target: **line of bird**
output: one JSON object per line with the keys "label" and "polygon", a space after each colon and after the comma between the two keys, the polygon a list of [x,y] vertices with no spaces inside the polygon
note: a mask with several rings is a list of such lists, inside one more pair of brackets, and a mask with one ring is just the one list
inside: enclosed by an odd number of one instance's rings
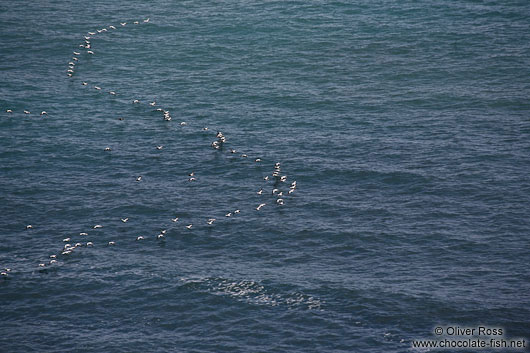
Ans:
{"label": "line of bird", "polygon": [[[86,49],[86,54],[91,55],[95,54],[92,47],[91,39],[95,36],[99,34],[103,34],[107,32],[111,32],[117,30],[118,28],[125,27],[129,22],[120,22],[120,26],[110,25],[94,31],[88,31],[87,35],[84,36],[84,43],[79,44],[79,48]],[[77,63],[79,63],[79,57],[82,53],[78,51],[73,51],[73,56],[68,64],[67,76],[72,78],[75,73],[75,68]],[[148,18],[141,21],[133,21],[132,24],[137,25],[143,23],[149,23],[150,19]]]}
{"label": "line of bird", "polygon": [[[61,250],[56,254],[49,255],[49,261],[38,263],[39,272],[47,272],[47,268],[56,264],[61,257],[67,257],[74,253],[77,249],[94,247],[94,241],[79,241],[79,239],[74,243],[72,235],[63,239],[64,244]],[[279,190],[280,184],[286,182],[286,175],[280,175],[281,167],[278,161],[274,166],[274,172],[270,175],[263,177],[263,181],[274,181],[274,185],[271,194],[276,197],[275,203],[279,205],[284,205],[284,191]],[[153,238],[159,241],[165,241],[166,235],[168,231],[167,227],[163,227],[158,234],[151,236],[139,235],[134,238],[135,242]],[[234,217],[242,212],[240,208],[223,214],[225,218]],[[198,226],[203,225],[212,226],[218,219],[212,217],[204,219],[206,221]],[[290,185],[287,194],[292,194],[297,187],[297,182],[293,181]],[[0,272],[0,276],[7,278],[12,270],[9,268],[5,268],[4,271]],[[183,222],[179,222],[184,224],[184,228],[190,230],[198,224]],[[254,209],[257,211],[261,210],[268,203],[262,202]],[[178,216],[169,220],[174,224],[182,220]],[[102,224],[97,224],[92,227],[93,230],[104,228]],[[105,246],[115,246],[117,241],[108,241]],[[79,236],[84,238],[90,235],[86,232],[80,232]],[[195,176],[195,171],[188,174],[190,182]],[[121,223],[127,223],[130,217],[120,218]],[[256,193],[259,195],[264,195],[264,189],[260,188]],[[28,231],[34,229],[33,225],[28,225],[24,228]]]}
{"label": "line of bird", "polygon": [[[275,198],[274,204],[281,206],[284,202],[285,197],[292,194],[297,187],[297,182],[293,181],[287,190],[281,190],[281,188],[287,180],[287,175],[281,175],[281,166],[280,162],[275,162],[273,174],[262,177],[265,182],[273,182],[271,195]],[[74,243],[71,236],[63,239],[64,244],[60,252],[56,254],[51,254],[48,261],[39,263],[38,267],[41,272],[46,272],[48,267],[57,264],[60,257],[65,257],[71,255],[76,249],[94,247],[94,241],[78,241]],[[85,36],[85,43],[79,46],[87,50],[87,54],[93,55],[92,46],[90,38],[98,33],[103,33],[109,30],[114,30],[118,27],[112,25],[107,28],[98,29],[94,32],[88,32],[89,36]],[[223,151],[227,140],[226,136],[218,130],[215,135],[216,139],[211,143],[211,147],[216,150]],[[163,114],[163,120],[167,122],[172,120],[169,110],[161,108],[154,109]],[[164,241],[167,233],[167,229],[163,229],[153,237],[160,241]],[[234,217],[243,211],[240,209],[235,209],[223,214],[227,218]],[[217,218],[209,217],[205,218],[205,224],[211,227]],[[197,181],[197,177],[194,171],[188,174],[188,181],[193,182]],[[4,271],[0,272],[0,276],[7,278],[12,270],[6,267]],[[75,63],[71,61],[68,73],[68,77],[72,77]],[[255,211],[259,211],[268,204],[263,201],[255,207]],[[147,236],[139,235],[134,238],[136,242],[150,238]],[[193,222],[183,226],[190,231],[194,226]],[[79,52],[74,51],[73,61],[78,62],[78,58]],[[235,154],[240,153],[233,148],[228,148],[229,154]],[[259,195],[266,195],[264,189],[260,188],[256,193]],[[115,246],[117,241],[109,241],[105,246]],[[171,218],[171,222],[174,223],[181,221],[179,217]],[[262,158],[258,157],[253,159],[256,164],[262,162]],[[98,224],[92,227],[95,230],[103,228],[103,225]],[[144,181],[143,176],[137,176],[135,180],[138,182]],[[131,104],[141,104],[139,99],[133,99]],[[154,100],[148,103],[151,108],[157,104]],[[122,223],[127,223],[130,218],[120,218]],[[248,158],[248,154],[242,153],[238,156],[242,158]],[[88,236],[88,232],[82,232],[78,235],[82,237]],[[27,225],[25,230],[33,230],[33,225]],[[100,86],[94,84],[94,88],[98,91],[102,90]],[[156,150],[162,150],[164,145],[157,145]],[[109,153],[112,149],[105,146],[104,151]],[[117,95],[115,91],[108,91],[111,96]],[[128,22],[121,22],[120,26],[126,26]],[[209,127],[203,127],[202,131],[209,131]],[[148,23],[150,18],[146,18],[142,23]],[[83,81],[81,86],[88,86],[87,82]],[[24,114],[30,114],[28,110],[24,110]],[[40,115],[48,115],[44,110]],[[133,24],[139,24],[141,21],[134,21]],[[181,122],[180,125],[187,125],[187,122]],[[12,110],[8,109],[7,112],[12,114]],[[118,120],[124,120],[122,117]]]}
{"label": "line of bird", "polygon": [[[115,30],[121,27],[125,27],[128,23],[128,22],[120,22],[119,26],[112,25],[99,29],[92,31],[88,31],[84,38],[84,43],[79,44],[79,48],[86,49],[86,53],[89,55],[95,55],[94,51],[92,50],[92,46],[91,39],[98,34],[101,34]],[[72,57],[68,63],[67,74],[68,77],[73,77],[75,72],[76,65],[80,62],[80,56],[82,53],[74,49]],[[143,20],[137,20],[129,22],[136,25],[143,23],[149,23],[151,18],[147,18]],[[24,109],[23,113],[27,115],[31,115],[31,111],[28,109]],[[14,113],[14,109],[6,109],[6,113],[10,114]],[[40,114],[40,116],[46,116],[47,112],[43,110]],[[117,93],[113,91],[109,91],[109,94],[114,95]],[[102,89],[98,86],[93,87],[98,90]],[[87,85],[87,83],[85,82],[82,84]]]}
{"label": "line of bird", "polygon": [[[23,112],[23,113],[27,115],[31,115],[31,111],[27,110],[28,109],[24,109]],[[47,116],[48,113],[45,111],[41,111],[40,116],[44,116],[43,117]],[[8,109],[7,108],[6,113],[11,114],[13,114],[13,110],[12,109]]]}

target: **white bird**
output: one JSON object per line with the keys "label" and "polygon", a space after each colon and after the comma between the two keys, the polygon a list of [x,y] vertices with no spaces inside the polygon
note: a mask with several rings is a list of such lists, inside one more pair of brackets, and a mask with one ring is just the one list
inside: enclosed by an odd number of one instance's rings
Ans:
{"label": "white bird", "polygon": [[154,101],[148,104],[152,105],[150,106],[155,106],[156,104],[156,102]]}
{"label": "white bird", "polygon": [[209,218],[211,219],[208,219],[207,224],[209,225],[213,224],[213,222],[217,219],[213,218]]}
{"label": "white bird", "polygon": [[262,207],[266,205],[267,204],[263,203],[259,205],[257,205],[259,206],[255,209],[259,211]]}
{"label": "white bird", "polygon": [[80,53],[75,51],[72,53],[75,55],[80,55]]}
{"label": "white bird", "polygon": [[191,176],[194,176],[195,174],[193,171],[187,175]]}
{"label": "white bird", "polygon": [[148,18],[142,21],[145,23],[148,23],[150,19],[151,18]]}
{"label": "white bird", "polygon": [[116,95],[116,92],[112,91],[109,91],[109,94],[112,95]]}
{"label": "white bird", "polygon": [[191,229],[192,228],[192,224],[190,224],[186,226],[187,229]]}
{"label": "white bird", "polygon": [[177,217],[175,218],[170,219],[174,222],[176,222],[180,219]]}
{"label": "white bird", "polygon": [[98,224],[94,226],[93,225],[93,229],[96,229],[104,227],[103,226]]}
{"label": "white bird", "polygon": [[134,21],[134,24],[139,24],[139,21]]}
{"label": "white bird", "polygon": [[12,110],[11,109],[7,109],[6,112],[8,113],[12,113]]}
{"label": "white bird", "polygon": [[180,125],[183,126],[188,124],[185,122],[181,122]]}
{"label": "white bird", "polygon": [[261,162],[261,160],[262,159],[259,158],[255,159],[255,162]]}
{"label": "white bird", "polygon": [[78,243],[80,242],[76,243],[74,247],[81,247],[82,245],[82,243]]}
{"label": "white bird", "polygon": [[24,110],[25,115],[26,114],[30,114],[30,111],[26,110]]}
{"label": "white bird", "polygon": [[77,57],[73,57],[72,60],[77,61],[79,60]]}
{"label": "white bird", "polygon": [[65,238],[64,237],[63,242],[68,242],[72,239],[70,238]]}
{"label": "white bird", "polygon": [[277,199],[276,202],[277,204],[281,205],[285,204],[284,203],[283,199],[279,198],[281,199]]}
{"label": "white bird", "polygon": [[269,181],[269,176],[265,176],[263,179],[267,181],[268,179]]}
{"label": "white bird", "polygon": [[230,151],[233,155],[234,154],[237,152],[235,149],[230,149]]}
{"label": "white bird", "polygon": [[242,154],[241,157],[245,158],[248,157],[246,154]]}
{"label": "white bird", "polygon": [[138,236],[136,239],[137,241],[142,240],[145,238],[142,236]]}
{"label": "white bird", "polygon": [[111,151],[111,148],[109,147],[107,147],[103,150],[106,151]]}
{"label": "white bird", "polygon": [[141,175],[140,177],[139,175],[136,179],[137,182],[141,181],[142,179]]}
{"label": "white bird", "polygon": [[31,225],[27,225],[25,228],[26,230],[31,229],[34,227]]}
{"label": "white bird", "polygon": [[191,181],[189,182],[196,181],[196,178],[192,177],[187,180]]}
{"label": "white bird", "polygon": [[208,127],[204,127],[203,130],[203,131],[207,131],[208,129]]}
{"label": "white bird", "polygon": [[71,251],[70,250],[66,250],[61,253],[63,255],[67,255],[71,254]]}
{"label": "white bird", "polygon": [[121,219],[122,222],[125,223],[130,219],[128,218],[125,218]]}
{"label": "white bird", "polygon": [[83,87],[84,86],[87,86],[87,82],[82,82]]}
{"label": "white bird", "polygon": [[84,36],[85,40],[88,40],[92,38],[88,36]]}
{"label": "white bird", "polygon": [[87,242],[86,244],[87,248],[89,246],[93,246],[93,243],[91,242]]}
{"label": "white bird", "polygon": [[137,99],[135,99],[134,101],[133,99],[133,104],[135,104],[141,102]]}
{"label": "white bird", "polygon": [[88,50],[87,52],[88,54],[92,54],[93,56],[94,52],[92,50]]}
{"label": "white bird", "polygon": [[115,242],[114,241],[110,241],[109,240],[108,245],[111,246],[115,245]]}
{"label": "white bird", "polygon": [[157,151],[158,150],[162,150],[163,149],[163,145],[159,145],[161,146],[156,146]]}
{"label": "white bird", "polygon": [[232,215],[232,213],[230,212],[225,215],[227,217],[231,217]]}
{"label": "white bird", "polygon": [[85,233],[83,232],[78,234],[81,236],[85,236],[89,234],[87,233]]}
{"label": "white bird", "polygon": [[276,188],[272,190],[272,193],[273,195],[279,191],[279,189],[276,189]]}
{"label": "white bird", "polygon": [[43,263],[41,263],[37,266],[41,267],[45,267],[45,264]]}
{"label": "white bird", "polygon": [[281,176],[280,180],[281,182],[285,182],[287,178],[287,176],[285,175],[283,176]]}
{"label": "white bird", "polygon": [[109,28],[112,29],[116,29],[116,27],[112,25],[110,25]]}
{"label": "white bird", "polygon": [[8,276],[7,272],[1,272],[0,275],[6,277]]}
{"label": "white bird", "polygon": [[53,259],[54,259],[58,256],[54,254],[49,256],[49,257]]}
{"label": "white bird", "polygon": [[72,247],[71,244],[68,243],[64,245],[63,248],[64,249],[71,248]]}
{"label": "white bird", "polygon": [[157,237],[157,239],[161,239],[164,238],[164,234],[158,234]]}
{"label": "white bird", "polygon": [[88,32],[89,35],[94,35],[97,33],[93,32]]}
{"label": "white bird", "polygon": [[294,188],[293,188],[289,190],[288,193],[289,194],[293,193],[294,192]]}
{"label": "white bird", "polygon": [[93,87],[97,90],[101,90],[101,87],[97,86],[95,86]]}
{"label": "white bird", "polygon": [[46,111],[42,111],[40,115],[42,116],[43,115],[47,115],[47,112]]}
{"label": "white bird", "polygon": [[119,24],[121,24],[121,26],[124,26],[128,23],[124,22]]}
{"label": "white bird", "polygon": [[263,189],[260,189],[257,193],[258,195],[262,195],[263,191]]}
{"label": "white bird", "polygon": [[241,213],[240,212],[240,211],[241,210],[237,209],[232,213],[237,214]]}
{"label": "white bird", "polygon": [[50,260],[49,264],[53,264],[58,262],[55,260]]}

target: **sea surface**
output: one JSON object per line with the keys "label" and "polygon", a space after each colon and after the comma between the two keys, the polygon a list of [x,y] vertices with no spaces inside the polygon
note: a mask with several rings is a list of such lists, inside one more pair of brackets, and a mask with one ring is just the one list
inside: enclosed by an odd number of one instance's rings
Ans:
{"label": "sea surface", "polygon": [[[433,327],[503,327],[506,338],[530,338],[530,1],[524,0],[490,1],[484,0],[234,1],[118,1],[13,0],[0,2],[0,272],[0,352],[426,352],[412,347],[413,340],[435,337]],[[211,148],[219,131],[227,138],[219,149]],[[169,111],[170,121],[156,108]],[[272,175],[279,161],[278,179]]]}

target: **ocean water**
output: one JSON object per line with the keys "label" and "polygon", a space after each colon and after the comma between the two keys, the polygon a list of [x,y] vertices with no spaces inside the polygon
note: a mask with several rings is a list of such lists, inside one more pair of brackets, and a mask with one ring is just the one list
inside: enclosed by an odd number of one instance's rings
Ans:
{"label": "ocean water", "polygon": [[[63,0],[13,1],[0,2],[0,270],[6,273],[0,279],[0,352],[425,352],[411,347],[412,340],[433,337],[434,326],[502,327],[508,337],[530,337],[530,175],[530,2],[521,0],[401,1],[112,1],[68,2]],[[227,139],[220,150],[210,147],[219,130]],[[286,181],[274,181],[272,174],[278,161]],[[158,108],[168,110],[173,120],[165,122]],[[67,243],[76,248],[68,254],[62,254]],[[72,78],[67,76],[69,62],[74,62]],[[91,48],[83,48],[84,36],[88,36]]]}

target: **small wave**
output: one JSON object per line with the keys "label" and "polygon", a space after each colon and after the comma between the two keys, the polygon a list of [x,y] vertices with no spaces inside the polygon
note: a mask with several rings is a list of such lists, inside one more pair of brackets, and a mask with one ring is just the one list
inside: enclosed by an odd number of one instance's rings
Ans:
{"label": "small wave", "polygon": [[196,278],[182,279],[186,284],[198,284],[200,289],[206,290],[207,292],[215,295],[226,296],[241,301],[255,305],[282,306],[286,306],[290,308],[300,307],[312,310],[321,310],[322,306],[324,302],[317,298],[300,292],[276,293],[263,285],[255,281],[245,280],[234,280],[216,277],[199,279]]}

